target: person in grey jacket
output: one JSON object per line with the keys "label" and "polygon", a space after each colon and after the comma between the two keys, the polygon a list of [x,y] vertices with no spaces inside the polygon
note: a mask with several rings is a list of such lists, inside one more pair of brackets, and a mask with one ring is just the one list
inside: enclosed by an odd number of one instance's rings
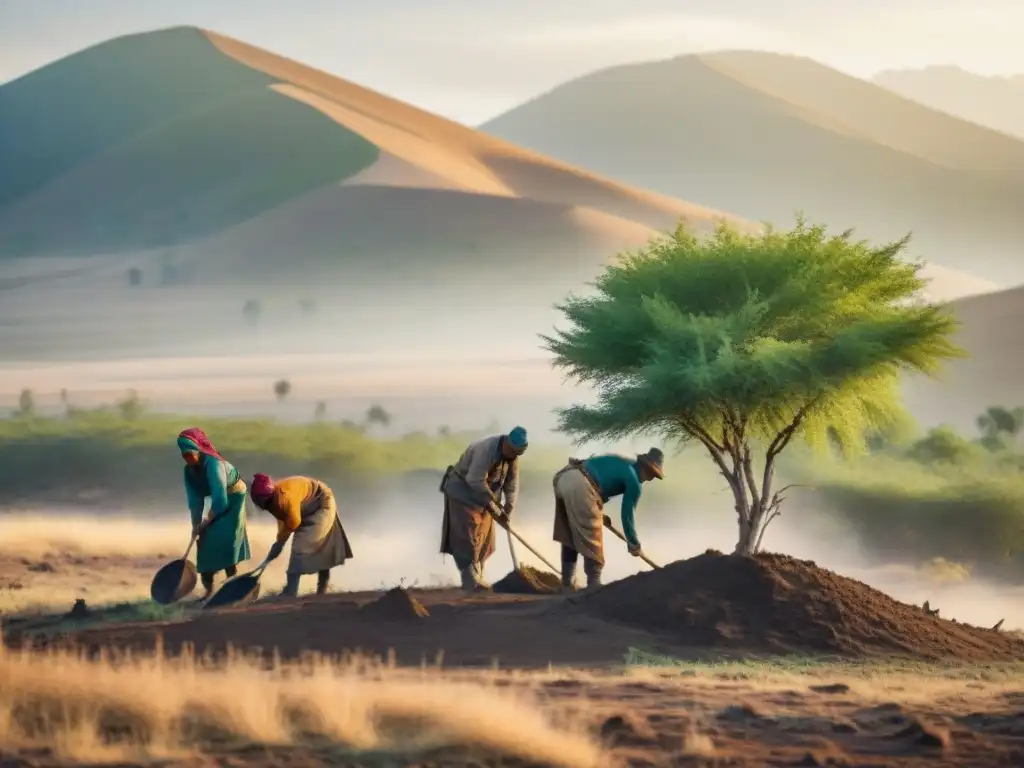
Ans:
{"label": "person in grey jacket", "polygon": [[519,458],[529,446],[526,429],[517,426],[507,434],[484,438],[470,444],[456,463],[447,469],[440,488],[444,496],[441,554],[452,554],[460,574],[462,588],[467,591],[485,590],[491,588],[483,579],[484,564],[495,550],[495,519],[487,508],[493,501],[502,515],[499,524],[507,524],[515,509],[518,492]]}

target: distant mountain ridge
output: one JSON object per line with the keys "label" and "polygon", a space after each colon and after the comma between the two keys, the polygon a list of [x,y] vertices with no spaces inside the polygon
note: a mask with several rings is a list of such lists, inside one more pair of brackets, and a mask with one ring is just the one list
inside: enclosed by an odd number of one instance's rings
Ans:
{"label": "distant mountain ridge", "polygon": [[1024,139],[1024,74],[986,76],[969,72],[955,66],[931,66],[919,69],[886,70],[873,77],[872,82],[936,110]]}
{"label": "distant mountain ridge", "polygon": [[797,209],[836,228],[854,227],[859,235],[875,240],[896,238],[912,230],[914,255],[1005,285],[1024,282],[1024,260],[1019,259],[1024,233],[1024,141],[936,111],[866,81],[856,79],[803,57],[745,51],[730,51],[608,68],[570,81],[480,126],[488,133],[624,181],[733,212],[748,219],[787,224]]}

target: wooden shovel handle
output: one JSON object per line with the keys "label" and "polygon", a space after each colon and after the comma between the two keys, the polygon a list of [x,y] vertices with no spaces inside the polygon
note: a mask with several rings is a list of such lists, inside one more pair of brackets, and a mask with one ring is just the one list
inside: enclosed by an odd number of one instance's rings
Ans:
{"label": "wooden shovel handle", "polygon": [[[623,533],[610,523],[606,523],[606,527],[614,534],[624,542],[628,544],[627,540]],[[650,559],[641,551],[640,558],[652,568],[655,569],[659,569],[662,567]]]}

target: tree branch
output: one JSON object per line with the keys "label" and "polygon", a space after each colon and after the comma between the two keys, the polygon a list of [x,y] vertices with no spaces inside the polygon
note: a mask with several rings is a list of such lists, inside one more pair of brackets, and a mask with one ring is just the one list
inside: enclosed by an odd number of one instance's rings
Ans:
{"label": "tree branch", "polygon": [[744,474],[752,497],[752,506],[756,508],[760,507],[762,497],[757,490],[757,484],[753,469],[751,453],[749,446],[744,444],[742,461]]}
{"label": "tree branch", "polygon": [[760,551],[762,544],[765,532],[770,522],[780,515],[780,512],[776,509],[769,515],[763,523],[758,533],[758,537],[753,550],[755,553]]}
{"label": "tree branch", "polygon": [[781,431],[779,433],[769,446],[766,457],[770,460],[775,458],[788,444],[810,409],[817,402],[817,398],[807,403],[798,410],[794,416],[790,424]]}

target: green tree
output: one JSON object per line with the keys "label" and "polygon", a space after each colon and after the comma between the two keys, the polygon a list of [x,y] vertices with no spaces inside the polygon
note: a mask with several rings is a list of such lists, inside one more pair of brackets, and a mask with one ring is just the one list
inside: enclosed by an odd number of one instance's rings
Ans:
{"label": "green tree", "polygon": [[979,454],[985,455],[979,446],[964,437],[948,426],[941,426],[932,429],[922,438],[911,445],[906,453],[907,457],[922,464],[948,464],[963,465],[979,458]]}
{"label": "green tree", "polygon": [[982,435],[981,442],[986,448],[993,451],[1002,449],[1011,441],[1017,438],[1024,426],[1024,408],[1009,409],[1002,406],[991,406],[982,414],[978,416],[976,421],[978,428]]}
{"label": "green tree", "polygon": [[904,370],[932,374],[943,360],[964,354],[948,340],[958,323],[947,309],[916,300],[925,282],[919,275],[920,266],[900,260],[910,237],[877,247],[853,239],[850,231],[835,237],[799,218],[794,229],[746,234],[724,223],[707,240],[699,240],[684,227],[607,267],[596,282],[596,295],[569,298],[557,306],[571,327],[543,337],[556,365],[576,381],[595,386],[598,403],[559,409],[559,427],[580,442],[654,432],[670,442],[697,442],[705,448],[732,490],[738,522],[737,555],[759,550],[765,528],[779,512],[785,489],[773,490],[778,455],[798,436],[819,449],[835,439],[846,454],[864,450],[866,434],[892,429],[908,418],[899,399],[898,380]]}
{"label": "green tree", "polygon": [[139,418],[144,411],[144,405],[141,399],[135,390],[129,390],[124,397],[118,400],[115,405],[122,417],[127,420],[135,420]]}
{"label": "green tree", "polygon": [[255,324],[259,319],[262,314],[263,308],[261,302],[257,300],[251,299],[252,300],[247,300],[243,306],[243,315],[248,322]]}
{"label": "green tree", "polygon": [[379,425],[385,428],[390,425],[393,419],[392,415],[380,404],[373,404],[367,410],[365,416],[365,423],[367,427],[374,425]]}
{"label": "green tree", "polygon": [[287,398],[291,391],[292,387],[291,382],[285,379],[282,379],[275,382],[273,388],[274,393],[278,400],[283,402]]}
{"label": "green tree", "polygon": [[30,418],[34,416],[36,412],[36,404],[33,390],[25,388],[19,393],[18,407],[15,412],[16,416],[23,418]]}

